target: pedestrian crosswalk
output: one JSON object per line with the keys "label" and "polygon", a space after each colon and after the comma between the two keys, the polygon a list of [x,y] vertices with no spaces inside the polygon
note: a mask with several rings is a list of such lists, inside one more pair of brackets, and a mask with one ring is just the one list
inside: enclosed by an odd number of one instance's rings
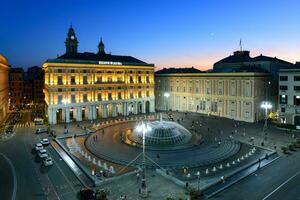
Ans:
{"label": "pedestrian crosswalk", "polygon": [[35,126],[34,122],[26,122],[24,123],[18,123],[14,125],[14,128],[21,128],[30,127],[34,127]]}

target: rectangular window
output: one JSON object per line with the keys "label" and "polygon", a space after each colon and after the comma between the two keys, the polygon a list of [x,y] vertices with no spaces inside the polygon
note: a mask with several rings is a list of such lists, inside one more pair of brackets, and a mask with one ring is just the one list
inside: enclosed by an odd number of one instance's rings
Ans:
{"label": "rectangular window", "polygon": [[142,98],[142,92],[140,90],[138,93],[138,97],[141,98]]}
{"label": "rectangular window", "polygon": [[146,96],[149,97],[150,96],[149,91],[146,91]]}
{"label": "rectangular window", "polygon": [[62,73],[62,69],[58,69],[58,73]]}
{"label": "rectangular window", "polygon": [[138,78],[138,83],[142,83],[142,80],[140,76]]}
{"label": "rectangular window", "polygon": [[88,84],[87,77],[88,76],[83,76],[83,84]]}
{"label": "rectangular window", "polygon": [[122,95],[121,92],[118,92],[118,99],[122,99]]}
{"label": "rectangular window", "polygon": [[64,96],[60,95],[58,97],[58,104],[62,104],[63,97]]}
{"label": "rectangular window", "polygon": [[107,82],[112,82],[112,77],[111,76],[107,78]]}
{"label": "rectangular window", "polygon": [[58,85],[62,85],[63,84],[62,77],[63,76],[58,76],[57,79],[57,83]]}
{"label": "rectangular window", "polygon": [[75,95],[71,95],[71,103],[76,103],[76,96]]}
{"label": "rectangular window", "polygon": [[75,76],[71,76],[71,85],[75,85],[76,84],[75,80]]}
{"label": "rectangular window", "polygon": [[294,96],[294,105],[300,105],[300,96]]}
{"label": "rectangular window", "polygon": [[130,98],[133,99],[134,97],[133,93],[130,93]]}
{"label": "rectangular window", "polygon": [[281,113],[284,113],[285,112],[285,108],[283,106],[281,109]]}
{"label": "rectangular window", "polygon": [[280,81],[288,81],[288,76],[280,76]]}
{"label": "rectangular window", "polygon": [[148,75],[146,78],[146,82],[149,83],[150,83],[150,80]]}
{"label": "rectangular window", "polygon": [[110,93],[108,93],[108,100],[112,100],[112,94]]}
{"label": "rectangular window", "polygon": [[296,91],[300,91],[300,86],[294,86],[294,90]]}
{"label": "rectangular window", "polygon": [[102,101],[102,97],[101,93],[98,93],[97,97],[98,99],[98,101]]}
{"label": "rectangular window", "polygon": [[58,88],[58,92],[62,92],[62,88]]}
{"label": "rectangular window", "polygon": [[280,90],[288,90],[288,86],[284,85],[280,85]]}
{"label": "rectangular window", "polygon": [[73,69],[71,69],[71,73],[75,73],[75,70]]}
{"label": "rectangular window", "polygon": [[287,104],[287,95],[280,95],[280,104]]}
{"label": "rectangular window", "polygon": [[97,83],[101,83],[102,81],[102,76],[97,76]]}
{"label": "rectangular window", "polygon": [[87,94],[83,94],[83,102],[88,102]]}
{"label": "rectangular window", "polygon": [[300,81],[300,76],[294,76],[294,81]]}

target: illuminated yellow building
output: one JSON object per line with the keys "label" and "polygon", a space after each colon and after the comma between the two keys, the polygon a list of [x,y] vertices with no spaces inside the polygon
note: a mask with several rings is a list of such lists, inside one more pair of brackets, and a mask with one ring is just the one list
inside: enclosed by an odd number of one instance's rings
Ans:
{"label": "illuminated yellow building", "polygon": [[8,78],[9,76],[9,69],[8,62],[6,58],[0,54],[0,122],[2,122],[5,118],[8,112],[8,105],[9,97],[8,93],[9,87],[8,81],[9,82]]}
{"label": "illuminated yellow building", "polygon": [[67,38],[65,42],[66,48],[66,53],[58,58],[47,60],[43,65],[45,76],[45,86],[44,91],[48,120],[50,124],[54,124],[65,121],[67,122],[74,121],[91,120],[110,117],[123,116],[134,114],[154,112],[154,64],[149,64],[130,56],[118,56],[105,53],[103,41],[98,44],[99,49],[98,53],[77,53],[78,42],[72,27],[69,30]]}

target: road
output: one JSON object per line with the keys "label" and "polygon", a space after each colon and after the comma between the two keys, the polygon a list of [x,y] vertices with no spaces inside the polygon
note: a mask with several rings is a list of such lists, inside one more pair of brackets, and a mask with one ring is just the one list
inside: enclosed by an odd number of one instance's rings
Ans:
{"label": "road", "polygon": [[236,199],[243,200],[248,200],[250,196],[252,200],[259,200],[263,199],[268,200],[291,199],[295,200],[300,199],[300,171],[299,173],[300,165],[300,152],[296,152],[289,156],[280,158],[275,161],[270,165],[260,170],[256,173],[246,178],[224,191],[220,193],[211,199],[218,200]]}
{"label": "road", "polygon": [[[50,167],[46,167],[42,166],[42,162],[37,157],[32,149],[35,143],[39,141],[42,138],[47,137],[47,134],[39,135],[33,134],[37,127],[34,126],[28,127],[30,120],[30,112],[23,112],[21,120],[15,129],[16,135],[8,141],[0,141],[0,164],[1,168],[0,187],[1,200],[12,199],[15,190],[16,194],[16,199],[77,199],[78,192],[82,186],[79,181],[63,160],[62,160],[51,146],[45,147],[54,161],[54,165]],[[9,163],[9,162],[11,162],[12,168]]]}

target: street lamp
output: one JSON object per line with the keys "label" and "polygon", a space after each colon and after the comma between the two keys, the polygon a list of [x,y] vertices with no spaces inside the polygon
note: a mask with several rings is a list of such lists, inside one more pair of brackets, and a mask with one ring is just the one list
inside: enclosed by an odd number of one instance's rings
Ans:
{"label": "street lamp", "polygon": [[268,109],[271,109],[272,108],[272,104],[270,102],[264,101],[266,102],[262,102],[261,107],[261,108],[265,109],[265,121],[264,128],[267,129],[267,125],[268,113]]}
{"label": "street lamp", "polygon": [[150,131],[151,131],[151,127],[148,126],[146,122],[142,122],[141,124],[136,127],[136,129],[138,132],[142,132],[142,143],[143,147],[142,158],[142,179],[141,186],[140,190],[142,197],[147,197],[148,195],[147,187],[146,187],[145,170],[146,166],[145,165],[146,161],[145,160],[145,134]]}
{"label": "street lamp", "polygon": [[200,171],[196,171],[198,172],[196,174],[198,178],[197,187],[198,193],[200,190]]}
{"label": "street lamp", "polygon": [[168,98],[170,97],[170,93],[166,92],[165,91],[164,96],[166,99],[166,109],[168,112]]}
{"label": "street lamp", "polygon": [[262,146],[264,143],[265,138],[266,134],[267,128],[268,112],[268,109],[271,109],[272,108],[272,104],[270,102],[264,101],[266,102],[262,102],[261,107],[261,108],[265,109],[265,121],[263,129],[264,134],[265,134],[263,138],[263,141]]}
{"label": "street lamp", "polygon": [[67,130],[66,120],[68,119],[66,118],[67,112],[66,111],[67,105],[69,102],[69,100],[65,98],[65,99],[62,100],[62,102],[65,106],[65,117],[64,122],[65,120],[64,130],[65,135],[68,131]]}

